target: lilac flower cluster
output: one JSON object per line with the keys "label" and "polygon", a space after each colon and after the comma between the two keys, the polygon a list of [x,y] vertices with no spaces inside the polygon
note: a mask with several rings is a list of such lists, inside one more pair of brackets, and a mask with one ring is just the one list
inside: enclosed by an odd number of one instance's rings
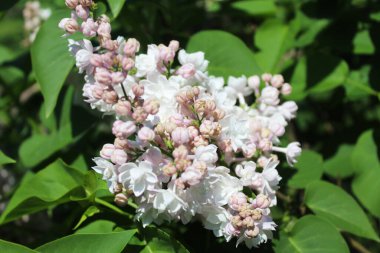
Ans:
{"label": "lilac flower cluster", "polygon": [[[270,216],[270,207],[276,205],[276,190],[281,179],[276,168],[279,163],[277,153],[284,153],[289,164],[293,165],[301,152],[299,143],[295,142],[280,148],[280,137],[284,135],[288,122],[295,117],[297,105],[292,101],[281,103],[280,97],[291,94],[292,87],[279,75],[229,77],[226,84],[222,77],[210,76],[207,71],[209,63],[202,52],[189,53],[181,49],[177,41],[172,41],[167,45],[148,45],[147,53],[138,53],[140,45],[136,39],[112,38],[110,20],[104,15],[95,20],[91,13],[94,3],[90,0],[66,0],[66,4],[72,11],[71,18],[64,18],[59,25],[68,35],[78,31],[88,38],[80,41],[69,40],[69,50],[75,57],[79,73],[85,73],[83,92],[86,102],[103,113],[116,116],[112,130],[115,140],[102,146],[99,157],[93,158],[96,164],[93,168],[108,184],[110,191],[115,194],[115,202],[122,207],[130,198],[137,204],[136,217],[144,226],[154,222],[159,224],[165,221],[180,221],[185,224],[195,220],[201,221],[206,229],[212,230],[216,236],[224,236],[227,241],[237,237],[237,244],[244,242],[250,248],[270,239],[276,226]],[[253,103],[246,102],[248,97],[256,98]]]}

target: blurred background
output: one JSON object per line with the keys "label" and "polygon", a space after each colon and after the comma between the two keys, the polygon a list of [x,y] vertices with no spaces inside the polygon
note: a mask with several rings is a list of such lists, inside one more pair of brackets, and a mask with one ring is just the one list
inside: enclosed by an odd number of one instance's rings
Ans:
{"label": "blurred background", "polygon": [[[299,140],[306,151],[295,169],[283,165],[280,202],[273,215],[282,232],[290,231],[297,219],[303,215],[317,212],[304,201],[304,190],[310,178],[316,177],[342,188],[362,211],[375,231],[379,232],[380,200],[378,194],[380,183],[379,145],[380,141],[380,2],[375,0],[258,0],[230,1],[226,0],[127,0],[116,9],[110,1],[97,1],[97,14],[107,13],[112,18],[113,36],[137,37],[143,47],[150,43],[167,43],[173,39],[179,40],[183,48],[206,51],[206,58],[211,61],[210,68],[215,74],[240,74],[282,73],[287,81],[293,85],[293,93],[289,99],[296,101],[299,107],[298,116],[288,130],[287,140]],[[18,162],[1,160],[0,171],[0,214],[28,175],[35,175],[60,158],[66,163],[85,172],[93,165],[91,158],[97,155],[103,144],[112,140],[109,118],[91,110],[82,100],[82,79],[70,61],[66,69],[57,69],[51,54],[67,54],[66,41],[60,40],[43,52],[47,57],[39,55],[45,46],[42,41],[55,40],[63,33],[56,28],[59,19],[70,14],[62,0],[18,1],[0,0],[0,151]],[[83,213],[92,204],[85,201],[74,201],[55,199],[36,209],[32,199],[24,199],[17,204],[28,206],[10,214],[1,221],[0,238],[22,244],[32,248],[65,235],[71,234]],[[197,223],[186,225],[165,225],[163,229],[180,241],[192,252],[249,252],[245,247],[235,248],[234,243],[222,243]],[[373,236],[363,236],[342,232],[351,252],[380,252],[380,246]],[[121,226],[129,226],[132,222],[108,212],[100,212],[88,216],[84,224],[100,219],[110,220]],[[269,243],[259,248],[258,252],[285,252]],[[258,67],[251,71],[245,52],[253,55]],[[227,69],[222,73],[212,69],[216,66],[223,66]],[[215,53],[214,42],[224,45]],[[46,93],[56,94],[52,101],[47,98]],[[232,61],[236,54],[244,58]],[[342,231],[360,229],[343,227]]]}

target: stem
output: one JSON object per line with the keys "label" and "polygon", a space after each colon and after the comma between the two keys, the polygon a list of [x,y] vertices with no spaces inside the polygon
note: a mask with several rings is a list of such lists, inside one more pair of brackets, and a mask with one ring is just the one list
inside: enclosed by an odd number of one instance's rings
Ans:
{"label": "stem", "polygon": [[363,253],[371,253],[371,251],[370,251],[366,248],[361,243],[350,237],[348,239],[352,247],[356,249],[358,252]]}
{"label": "stem", "polygon": [[125,99],[127,99],[127,95],[122,83],[120,83],[120,85],[122,89]]}
{"label": "stem", "polygon": [[[99,198],[95,198],[95,203],[99,204],[108,208],[121,215],[126,216],[131,219],[133,219],[134,216],[133,215],[126,212],[125,212],[119,208],[111,204],[110,203]],[[129,200],[128,203],[130,206]]]}

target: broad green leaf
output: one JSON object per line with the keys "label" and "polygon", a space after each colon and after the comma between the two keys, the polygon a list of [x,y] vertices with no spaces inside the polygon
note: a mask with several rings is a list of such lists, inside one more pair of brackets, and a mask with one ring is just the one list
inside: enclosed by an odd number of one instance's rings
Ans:
{"label": "broad green leaf", "polygon": [[0,150],[0,165],[8,164],[13,163],[17,162],[11,158],[7,156]]}
{"label": "broad green leaf", "polygon": [[260,50],[256,55],[256,59],[262,70],[265,72],[277,73],[281,62],[280,61],[285,52],[291,47],[294,37],[294,35],[288,26],[283,24],[277,20],[268,20],[260,26],[255,34],[255,44]]}
{"label": "broad green leaf", "polygon": [[37,248],[36,250],[42,253],[105,253],[118,253],[122,252],[125,247],[128,243],[132,236],[136,233],[135,229],[131,230],[127,230],[120,232],[103,233],[87,234],[76,234],[61,238],[43,245]]}
{"label": "broad green leaf", "polygon": [[306,93],[305,89],[307,85],[307,72],[306,57],[301,57],[296,64],[295,68],[292,75],[290,82],[292,86],[292,92],[288,97],[289,99],[298,101],[303,99],[303,98],[307,96],[307,91]]}
{"label": "broad green leaf", "polygon": [[205,58],[210,61],[208,70],[211,75],[222,76],[226,78],[230,75],[237,76],[244,75],[249,76],[255,74],[260,74],[261,70],[257,64],[253,53],[239,38],[229,33],[222,31],[217,31],[203,31],[198,33],[191,37],[187,47],[187,52],[192,52],[201,51],[205,52]]}
{"label": "broad green leaf", "polygon": [[243,1],[239,1],[232,3],[232,7],[239,10],[243,11],[253,16],[261,16],[272,15],[276,13],[276,6],[275,1],[269,0],[245,0]]}
{"label": "broad green leaf", "polygon": [[[0,77],[3,82],[9,86],[16,85],[22,90],[23,88],[24,87],[20,84],[23,84],[24,80],[24,74],[22,70],[18,68],[11,66],[2,66],[0,69]],[[0,53],[1,55],[1,51]]]}
{"label": "broad green leaf", "polygon": [[279,241],[276,241],[274,249],[276,253],[348,253],[349,249],[344,239],[335,227],[330,223],[321,218],[311,215],[307,215],[298,220],[289,234],[281,233]]}
{"label": "broad green leaf", "polygon": [[151,227],[147,227],[143,229],[144,237],[147,243],[143,250],[142,249],[141,253],[188,253],[190,252],[179,242],[170,236],[170,235],[163,231],[157,228]]}
{"label": "broad green leaf", "polygon": [[375,167],[375,165],[373,165],[374,168],[364,171],[359,175],[355,177],[354,181],[352,183],[352,189],[355,195],[359,200],[361,204],[369,210],[371,214],[375,215],[376,217],[380,218],[380,200],[379,196],[380,182],[380,166]]}
{"label": "broad green leaf", "polygon": [[344,84],[344,86],[346,93],[346,97],[350,100],[354,101],[362,99],[368,95],[372,95],[377,96],[377,91],[373,90],[369,83],[370,82],[369,78],[370,68],[369,66],[365,66],[359,70],[353,71],[350,72]]}
{"label": "broad green leaf", "polygon": [[[19,150],[19,154],[22,164],[27,167],[33,167],[51,156],[74,141],[72,134],[70,117],[72,102],[74,88],[70,87],[65,95],[64,101],[61,109],[60,122],[60,126],[58,131],[54,131],[49,134],[34,134],[28,139],[23,142]],[[54,118],[54,115],[50,115],[47,120],[44,121],[45,123],[50,125],[50,130],[54,130],[54,126],[49,118],[52,117]]]}
{"label": "broad green leaf", "polygon": [[288,185],[294,188],[305,188],[309,183],[313,181],[317,181],[321,178],[323,170],[323,160],[322,156],[315,152],[308,150],[304,150],[299,158],[297,163],[294,165],[297,171],[289,181]]}
{"label": "broad green leaf", "polygon": [[61,36],[65,33],[57,27],[59,22],[62,18],[69,16],[68,11],[59,11],[53,13],[51,17],[43,24],[32,46],[31,51],[33,69],[40,87],[45,101],[46,111],[45,115],[48,116],[52,113],[56,105],[59,94],[67,76],[74,64],[74,58],[69,54],[67,46],[68,44],[67,39]]}
{"label": "broad green leaf", "polygon": [[354,54],[365,54],[370,55],[374,53],[375,52],[375,48],[370,36],[369,32],[368,30],[364,30],[357,33],[354,38],[353,43],[354,48],[353,49]]}
{"label": "broad green leaf", "polygon": [[335,155],[329,159],[325,161],[324,166],[324,172],[329,175],[335,178],[340,178],[340,179],[348,177],[352,175],[353,175],[354,171],[351,161],[351,156],[354,148],[352,145],[342,144],[339,148]]}
{"label": "broad green leaf", "polygon": [[0,218],[0,225],[16,219],[25,214],[35,213],[48,207],[60,204],[69,201],[72,194],[85,196],[84,190],[82,190],[83,180],[83,174],[69,167],[61,161],[57,160],[42,170],[35,174],[29,173],[25,175],[21,183],[13,195],[9,203]]}
{"label": "broad green leaf", "polygon": [[75,233],[76,234],[92,234],[111,233],[115,227],[116,225],[114,222],[106,220],[97,220],[87,225],[82,228],[78,229]]}
{"label": "broad green leaf", "polygon": [[5,62],[13,59],[15,56],[11,49],[8,48],[2,45],[0,45],[0,65]]}
{"label": "broad green leaf", "polygon": [[0,252],[5,253],[39,253],[22,245],[13,243],[8,241],[5,241],[0,239]]}
{"label": "broad green leaf", "polygon": [[126,1],[127,0],[107,0],[110,7],[113,15],[115,19],[118,16],[124,5]]}
{"label": "broad green leaf", "polygon": [[308,56],[307,61],[307,83],[309,87],[312,87],[307,91],[310,93],[316,93],[331,90],[343,84],[348,74],[349,69],[347,64],[344,60],[325,54],[313,54]]}
{"label": "broad green leaf", "polygon": [[325,218],[337,227],[338,229],[349,232],[355,235],[378,241],[380,240],[370,223],[365,213],[355,200],[346,192],[342,189],[330,183],[320,181],[318,182],[313,182],[307,186],[305,196],[305,204],[318,216]]}
{"label": "broad green leaf", "polygon": [[358,139],[352,154],[352,165],[356,173],[360,173],[371,170],[375,169],[380,168],[380,163],[377,154],[377,147],[373,137],[373,130],[368,130],[360,135]]}

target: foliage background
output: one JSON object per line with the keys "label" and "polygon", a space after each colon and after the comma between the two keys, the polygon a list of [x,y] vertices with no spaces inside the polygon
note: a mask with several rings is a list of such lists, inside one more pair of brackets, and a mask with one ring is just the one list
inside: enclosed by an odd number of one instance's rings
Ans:
{"label": "foliage background", "polygon": [[[137,38],[144,45],[151,43],[166,43],[173,39],[179,40],[182,46],[190,51],[203,50],[210,61],[210,73],[218,75],[251,75],[265,72],[282,73],[293,86],[292,98],[299,104],[298,117],[290,127],[284,142],[298,139],[302,144],[304,151],[295,169],[282,164],[280,171],[282,178],[279,206],[272,211],[278,226],[274,240],[254,251],[261,252],[380,252],[379,238],[380,198],[378,193],[380,186],[379,138],[380,104],[380,76],[378,72],[380,65],[380,2],[375,0],[248,0],[241,1],[192,0],[99,0],[97,13],[106,13],[113,18],[113,35]],[[90,110],[82,101],[81,92],[82,83],[57,25],[59,19],[69,15],[62,0],[41,0],[42,6],[52,8],[53,14],[40,30],[36,40],[31,47],[25,47],[20,43],[24,38],[22,12],[25,1],[2,0],[0,4],[0,210],[0,252],[70,252],[75,247],[81,252],[250,252],[243,245],[235,249],[234,242],[228,243],[216,238],[197,223],[186,225],[172,224],[144,229],[132,221],[133,207],[117,208],[102,183],[89,168],[93,165],[91,158],[96,155],[103,144],[110,140],[110,119]]]}

